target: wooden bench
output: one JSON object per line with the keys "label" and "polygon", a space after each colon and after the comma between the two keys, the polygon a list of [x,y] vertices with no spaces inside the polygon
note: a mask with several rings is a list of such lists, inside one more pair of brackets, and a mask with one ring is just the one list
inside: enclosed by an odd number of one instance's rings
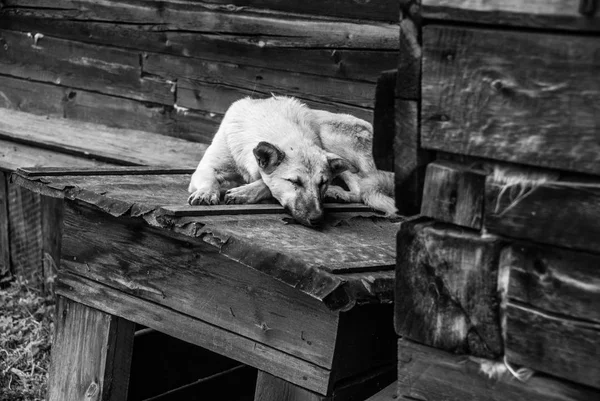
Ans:
{"label": "wooden bench", "polygon": [[392,305],[395,257],[394,235],[400,222],[382,218],[362,205],[326,204],[327,218],[324,228],[316,230],[292,223],[280,205],[185,206],[188,173],[123,166],[118,169],[84,170],[26,169],[13,176],[14,183],[56,203],[54,232],[62,232],[62,253],[56,245],[51,257],[59,269],[55,292],[59,295],[57,328],[50,377],[50,400],[72,400],[91,393],[101,398],[109,389],[118,400],[126,394],[134,323],[141,324],[260,369],[255,400],[315,399],[342,400],[368,397],[395,379],[396,341],[392,323]]}
{"label": "wooden bench", "polygon": [[46,204],[44,199],[35,194],[23,191],[17,186],[9,184],[8,176],[20,166],[75,166],[88,168],[121,165],[130,166],[153,165],[167,165],[173,168],[194,169],[208,145],[143,131],[113,128],[96,124],[58,118],[39,116],[14,110],[0,108],[0,223],[0,277],[6,277],[11,273],[29,280],[31,285],[43,287],[52,274],[46,255],[53,233],[48,233],[45,226],[53,217],[52,204]]}
{"label": "wooden bench", "polygon": [[396,332],[401,336],[398,346],[398,398],[403,399],[436,400],[592,400],[600,396],[600,193],[600,62],[597,57],[600,40],[600,15],[591,2],[570,1],[544,2],[452,2],[424,0],[419,8],[413,1],[403,2],[401,29],[401,58],[397,91],[398,145],[395,156],[398,190],[417,189],[399,205],[402,211],[419,210],[421,215],[402,223],[398,236],[395,317]]}

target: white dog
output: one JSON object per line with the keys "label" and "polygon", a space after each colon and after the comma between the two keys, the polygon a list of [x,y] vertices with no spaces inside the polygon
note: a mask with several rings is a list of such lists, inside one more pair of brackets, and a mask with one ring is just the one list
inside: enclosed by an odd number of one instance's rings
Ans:
{"label": "white dog", "polygon": [[[389,215],[395,215],[392,173],[377,171],[371,154],[372,140],[372,126],[365,121],[348,115],[311,110],[296,99],[284,97],[273,97],[266,99],[245,98],[233,103],[226,113],[220,127],[194,173],[189,186],[190,197],[187,201],[191,204],[219,204],[221,191],[229,187],[224,196],[225,203],[255,203],[274,197],[301,223],[308,226],[317,225],[323,218],[322,200],[326,196],[349,202],[362,202]],[[346,182],[349,192],[337,186],[330,186],[331,181],[339,175]]]}

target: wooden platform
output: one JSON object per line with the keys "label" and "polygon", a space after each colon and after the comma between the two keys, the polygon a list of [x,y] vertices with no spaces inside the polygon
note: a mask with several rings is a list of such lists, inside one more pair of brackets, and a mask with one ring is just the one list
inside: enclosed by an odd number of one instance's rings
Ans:
{"label": "wooden platform", "polygon": [[[241,214],[236,206],[215,206],[219,213],[201,213],[202,208],[180,207],[187,199],[186,186],[190,177],[188,173],[134,168],[122,170],[82,170],[64,171],[36,169],[19,171],[13,178],[16,184],[61,203],[63,220],[54,227],[63,231],[61,260],[52,260],[59,268],[56,291],[64,300],[65,314],[73,307],[84,315],[92,314],[100,326],[106,325],[107,341],[112,341],[110,323],[124,328],[125,340],[131,334],[126,322],[140,323],[260,369],[258,386],[290,386],[319,398],[346,399],[351,392],[377,390],[394,379],[395,337],[392,323],[392,304],[395,257],[394,235],[400,223],[383,218],[360,205],[326,207],[327,217],[323,227],[317,230],[294,224],[277,206]],[[63,331],[53,356],[51,399],[64,399],[59,366],[67,362],[87,370],[85,359],[69,352],[71,341],[84,341],[85,331],[60,325]],[[353,382],[361,383],[357,390],[349,391]],[[81,324],[83,318],[77,317],[72,324]],[[82,388],[91,385],[82,377]]]}

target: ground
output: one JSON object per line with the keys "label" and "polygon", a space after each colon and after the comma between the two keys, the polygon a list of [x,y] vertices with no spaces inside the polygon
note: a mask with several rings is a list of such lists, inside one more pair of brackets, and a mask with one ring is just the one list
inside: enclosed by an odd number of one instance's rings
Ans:
{"label": "ground", "polygon": [[25,281],[17,281],[5,288],[0,288],[0,401],[25,401],[44,400],[46,396],[47,380],[47,375],[49,367],[51,338],[54,330],[54,299],[50,297],[44,297],[36,290],[29,287]]}

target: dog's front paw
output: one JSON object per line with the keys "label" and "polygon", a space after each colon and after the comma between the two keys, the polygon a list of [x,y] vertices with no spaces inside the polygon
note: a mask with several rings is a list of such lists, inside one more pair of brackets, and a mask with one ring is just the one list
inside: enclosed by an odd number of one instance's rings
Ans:
{"label": "dog's front paw", "polygon": [[195,191],[189,196],[188,201],[189,205],[215,205],[219,204],[219,191],[208,191],[200,189]]}
{"label": "dog's front paw", "polygon": [[255,194],[251,191],[247,190],[247,186],[243,186],[239,187],[230,189],[225,193],[224,200],[226,204],[249,204],[257,202]]}
{"label": "dog's front paw", "polygon": [[329,186],[325,194],[325,199],[328,200],[338,201],[350,203],[358,201],[358,197],[351,192],[347,191],[342,188],[338,186]]}

